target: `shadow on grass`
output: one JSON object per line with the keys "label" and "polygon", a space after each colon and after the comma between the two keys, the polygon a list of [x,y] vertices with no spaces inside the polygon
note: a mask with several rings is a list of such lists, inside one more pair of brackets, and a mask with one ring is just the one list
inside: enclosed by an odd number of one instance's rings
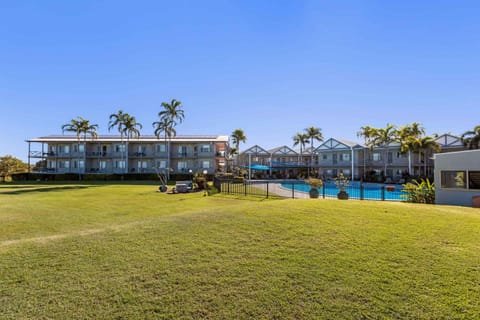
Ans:
{"label": "shadow on grass", "polygon": [[[33,186],[24,188],[20,190],[4,191],[0,191],[0,195],[17,195],[26,193],[37,192],[53,192],[67,190],[71,190],[84,189],[89,188],[95,186],[88,185],[90,186],[82,185],[79,185],[75,186],[62,186],[40,187],[35,187]],[[19,186],[15,188],[20,188]]]}

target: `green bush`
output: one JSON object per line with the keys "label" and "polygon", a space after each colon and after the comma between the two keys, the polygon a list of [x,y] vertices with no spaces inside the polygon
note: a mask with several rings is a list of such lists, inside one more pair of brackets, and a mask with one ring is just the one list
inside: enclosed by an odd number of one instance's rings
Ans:
{"label": "green bush", "polygon": [[415,179],[411,184],[410,182],[403,185],[402,191],[407,194],[401,196],[408,202],[432,204],[435,203],[435,190],[434,183],[431,183],[428,178],[426,180],[422,178],[420,183]]}

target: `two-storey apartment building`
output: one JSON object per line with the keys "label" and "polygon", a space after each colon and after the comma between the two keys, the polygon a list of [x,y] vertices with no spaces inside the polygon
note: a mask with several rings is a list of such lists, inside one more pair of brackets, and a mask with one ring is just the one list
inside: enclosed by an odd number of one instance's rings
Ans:
{"label": "two-storey apartment building", "polygon": [[[247,149],[238,156],[236,165],[247,168],[253,165],[263,165],[269,167],[268,173],[279,173],[285,177],[293,177],[303,172],[312,173],[326,179],[336,178],[340,172],[354,180],[385,181],[404,183],[411,176],[433,176],[433,150],[421,150],[406,152],[401,152],[399,143],[392,143],[385,147],[376,147],[371,149],[359,143],[340,139],[330,138],[314,149],[313,154],[308,149],[301,153],[286,146],[275,148],[268,150],[257,145]],[[440,152],[458,151],[465,149],[459,137],[449,134],[439,135],[435,140],[439,144]],[[266,172],[262,172],[259,176],[265,176]]]}
{"label": "two-storey apartment building", "polygon": [[190,174],[198,172],[206,172],[210,174],[226,171],[226,159],[228,152],[228,136],[180,136],[172,137],[169,141],[155,136],[143,136],[129,140],[116,136],[99,136],[95,138],[79,139],[75,136],[67,136],[61,135],[41,137],[27,140],[29,148],[28,159],[29,163],[40,163],[39,171],[51,173],[77,173],[81,174],[90,173],[120,174],[151,173],[167,170],[171,173]]}

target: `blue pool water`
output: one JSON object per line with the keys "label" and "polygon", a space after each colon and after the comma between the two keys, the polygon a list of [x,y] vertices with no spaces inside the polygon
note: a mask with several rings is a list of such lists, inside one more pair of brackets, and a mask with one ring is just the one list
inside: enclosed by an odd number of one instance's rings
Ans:
{"label": "blue pool water", "polygon": [[[349,183],[345,190],[349,194],[349,198],[354,199],[376,200],[403,201],[402,194],[403,194],[401,185],[387,185],[371,183],[363,183],[363,192],[360,182],[355,181]],[[322,187],[318,188],[321,198],[325,193],[325,197],[336,197],[339,191],[334,182],[326,182]],[[282,187],[291,190],[302,192],[309,192],[311,188],[308,184],[300,182],[294,183],[282,183]]]}

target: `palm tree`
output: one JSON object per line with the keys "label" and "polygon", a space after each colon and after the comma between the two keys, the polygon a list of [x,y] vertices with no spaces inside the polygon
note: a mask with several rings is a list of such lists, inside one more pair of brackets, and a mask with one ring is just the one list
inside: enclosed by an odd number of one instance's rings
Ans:
{"label": "palm tree", "polygon": [[158,140],[159,139],[162,132],[164,133],[165,149],[165,150],[167,154],[167,177],[168,175],[169,170],[168,161],[168,150],[167,137],[169,141],[170,140],[172,136],[176,136],[176,131],[171,120],[167,118],[163,118],[159,121],[153,122],[152,124],[155,129],[154,133]]}
{"label": "palm tree", "polygon": [[[114,114],[110,114],[109,119],[110,119],[109,124],[108,131],[109,131],[116,126],[120,134],[121,140],[121,144],[123,144],[123,139],[125,132],[125,126],[126,120],[129,115],[128,113],[124,113],[123,110],[119,110],[118,113]],[[124,144],[124,151],[123,149],[124,154],[125,164],[128,162],[127,155],[127,146],[128,145]],[[126,164],[124,169],[126,173],[127,170],[126,166]]]}
{"label": "palm tree", "polygon": [[[93,139],[97,138],[97,134],[98,124],[90,124],[90,121],[79,116],[78,115],[77,119],[72,119],[69,123],[62,125],[62,132],[68,131],[69,132],[75,132],[75,133],[80,144],[80,139],[83,134],[84,141],[84,151],[83,158],[84,164],[86,160],[86,143],[87,135],[90,135]],[[78,166],[79,172],[79,179],[81,179],[81,175],[80,166]]]}
{"label": "palm tree", "polygon": [[298,145],[300,146],[300,159],[303,159],[303,149],[304,149],[307,142],[308,142],[308,138],[307,134],[303,133],[298,133],[292,137],[293,141],[294,141],[293,145],[294,147]]}
{"label": "palm tree", "polygon": [[323,141],[323,136],[320,128],[311,126],[313,127],[304,128],[308,139],[310,139],[311,151],[311,159],[310,166],[314,165],[313,164],[314,146],[314,140],[321,141]]}
{"label": "palm tree", "polygon": [[361,131],[356,134],[359,136],[363,136],[365,140],[366,145],[372,150],[376,147],[383,148],[384,168],[384,174],[386,175],[388,159],[388,153],[389,147],[391,143],[397,141],[397,130],[395,126],[387,123],[387,127],[383,128],[376,128],[368,126],[361,127]]}
{"label": "palm tree", "polygon": [[153,125],[156,129],[155,131],[158,138],[160,133],[164,131],[166,140],[168,137],[168,145],[166,144],[167,158],[167,180],[170,175],[170,154],[168,146],[171,141],[171,138],[176,136],[176,132],[175,127],[178,123],[182,123],[185,117],[184,115],[184,111],[182,108],[182,103],[178,100],[172,99],[170,103],[166,102],[162,102],[161,105],[164,109],[158,113],[160,121],[154,122]]}
{"label": "palm tree", "polygon": [[87,135],[90,135],[93,139],[97,138],[97,135],[96,130],[98,129],[98,125],[97,124],[93,124],[91,125],[89,120],[87,120],[81,117],[77,117],[77,119],[72,119],[71,122],[62,126],[62,130],[63,132],[67,131],[76,133],[78,139],[80,140],[80,136],[83,135],[84,139],[85,142],[86,140]]}
{"label": "palm tree", "polygon": [[413,123],[403,126],[398,129],[396,133],[397,137],[397,140],[400,144],[400,153],[408,153],[408,172],[410,176],[412,174],[411,153],[414,147],[413,142],[414,140],[421,137],[426,132],[419,122],[413,122]]}
{"label": "palm tree", "polygon": [[127,115],[128,117],[128,113],[124,113],[123,110],[119,110],[118,113],[109,115],[109,120],[110,118],[108,130],[110,131],[112,128],[117,127],[121,137],[122,142],[123,141],[124,129],[126,118]]}
{"label": "palm tree", "polygon": [[127,114],[125,117],[123,131],[126,135],[128,141],[129,138],[139,138],[140,136],[140,129],[144,128],[143,127],[142,124],[137,122],[135,117]]}
{"label": "palm tree", "polygon": [[465,146],[466,146],[470,149],[476,149],[480,148],[480,125],[476,125],[472,131],[468,131],[462,134],[461,139]]}
{"label": "palm tree", "polygon": [[125,173],[129,172],[128,171],[128,155],[127,157],[129,139],[133,137],[140,138],[140,129],[142,129],[142,125],[136,121],[136,118],[127,113],[123,112],[123,110],[119,110],[117,114],[111,114],[109,117],[110,120],[108,129],[109,131],[116,126],[120,134],[122,143],[125,135],[127,137],[127,141],[126,141],[124,150],[125,156]]}
{"label": "palm tree", "polygon": [[161,106],[165,109],[158,113],[158,115],[160,119],[165,118],[170,119],[172,122],[173,126],[175,126],[179,123],[182,123],[184,119],[184,111],[182,108],[182,104],[179,100],[173,99],[172,99],[170,103],[164,102],[161,103]]}
{"label": "palm tree", "polygon": [[431,151],[435,152],[440,150],[440,145],[435,141],[433,137],[429,136],[423,136],[425,137],[420,137],[413,139],[412,144],[413,150],[414,150],[419,153],[419,157],[420,159],[423,153],[424,171],[424,176],[427,176],[427,171],[428,153],[433,152]]}
{"label": "palm tree", "polygon": [[239,146],[241,142],[245,143],[247,141],[247,137],[245,135],[243,130],[241,129],[236,129],[231,133],[232,142],[235,146],[236,154],[238,155],[240,154],[240,150]]}

